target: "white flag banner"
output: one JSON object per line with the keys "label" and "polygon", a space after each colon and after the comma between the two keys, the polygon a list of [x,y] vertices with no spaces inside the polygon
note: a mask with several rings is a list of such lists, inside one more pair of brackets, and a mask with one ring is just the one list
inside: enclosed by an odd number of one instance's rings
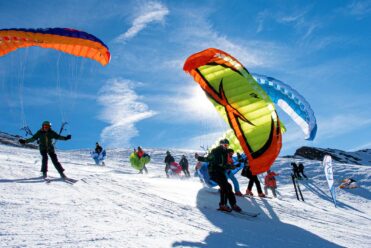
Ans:
{"label": "white flag banner", "polygon": [[328,155],[325,155],[323,161],[322,165],[324,166],[324,170],[331,194],[335,205],[336,207],[336,193],[334,185],[333,172],[332,157]]}

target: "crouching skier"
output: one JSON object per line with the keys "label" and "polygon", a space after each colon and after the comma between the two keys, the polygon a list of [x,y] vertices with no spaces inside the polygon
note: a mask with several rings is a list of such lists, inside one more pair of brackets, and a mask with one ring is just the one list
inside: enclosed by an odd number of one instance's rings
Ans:
{"label": "crouching skier", "polygon": [[62,166],[59,162],[52,142],[53,139],[62,140],[67,140],[71,139],[71,135],[61,136],[51,129],[51,123],[48,121],[44,121],[42,124],[42,128],[34,134],[31,138],[27,139],[20,139],[18,143],[24,144],[32,142],[38,140],[39,147],[40,153],[42,157],[42,162],[41,171],[43,174],[43,178],[47,178],[48,164],[48,155],[49,155],[55,167],[60,174],[61,178],[66,179],[66,175],[64,174],[64,170]]}

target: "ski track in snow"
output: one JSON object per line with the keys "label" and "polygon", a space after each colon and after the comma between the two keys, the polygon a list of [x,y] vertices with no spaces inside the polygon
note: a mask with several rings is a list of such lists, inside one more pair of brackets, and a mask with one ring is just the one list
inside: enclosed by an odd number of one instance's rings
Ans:
{"label": "ski track in snow", "polygon": [[[278,199],[265,199],[237,197],[238,204],[246,211],[262,213],[255,218],[241,218],[216,211],[219,199],[218,190],[204,188],[197,178],[186,179],[165,177],[163,161],[165,150],[155,149],[146,150],[152,155],[152,162],[148,165],[149,175],[140,174],[130,166],[128,160],[130,149],[113,149],[107,151],[106,166],[94,166],[88,150],[58,151],[57,153],[68,177],[80,180],[74,184],[69,184],[60,180],[53,180],[47,184],[40,176],[40,156],[37,150],[19,148],[0,145],[0,241],[1,247],[290,247],[371,247],[370,166],[362,165],[334,164],[334,175],[337,186],[342,178],[349,177],[355,178],[361,187],[354,190],[337,190],[338,200],[338,207],[334,208],[320,162],[303,159],[306,173],[311,179],[299,182],[306,202],[297,202],[290,176],[291,170],[290,159],[278,158],[272,169],[281,175],[277,177],[278,183]],[[174,150],[173,154],[177,162],[182,154],[188,154],[192,175],[194,163],[192,152],[186,151]],[[247,179],[237,175],[242,192],[246,189]],[[55,168],[49,160],[49,176],[58,178]]]}

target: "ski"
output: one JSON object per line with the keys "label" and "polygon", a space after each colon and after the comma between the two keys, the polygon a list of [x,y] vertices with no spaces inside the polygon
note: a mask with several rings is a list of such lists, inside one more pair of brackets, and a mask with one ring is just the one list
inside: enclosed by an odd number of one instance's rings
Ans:
{"label": "ski", "polygon": [[297,199],[297,200],[301,200],[299,198],[298,192],[295,181],[295,178],[293,174],[291,174],[293,184],[295,191]]}
{"label": "ski", "polygon": [[46,177],[48,178],[43,178],[45,183],[49,184],[50,183],[53,181],[61,181],[69,184],[73,184],[77,182],[78,182],[78,180],[70,178],[54,178]]}
{"label": "ski", "polygon": [[296,182],[299,193],[302,201],[304,201],[304,199],[300,188],[300,184],[298,181]]}
{"label": "ski", "polygon": [[67,182],[65,183],[73,184],[77,182],[78,182],[78,180],[70,178],[62,178],[62,181]]}
{"label": "ski", "polygon": [[235,217],[242,218],[240,217],[244,218],[249,219],[257,217],[260,213],[256,213],[243,211],[239,212],[234,211],[228,212],[229,211],[224,211],[217,209],[218,212],[221,212],[226,214],[231,215]]}
{"label": "ski", "polygon": [[260,200],[269,199],[275,199],[272,197],[268,196],[262,197],[256,196],[246,195],[246,194],[242,196],[244,197],[252,199],[255,199],[253,198],[258,199],[262,199]]}

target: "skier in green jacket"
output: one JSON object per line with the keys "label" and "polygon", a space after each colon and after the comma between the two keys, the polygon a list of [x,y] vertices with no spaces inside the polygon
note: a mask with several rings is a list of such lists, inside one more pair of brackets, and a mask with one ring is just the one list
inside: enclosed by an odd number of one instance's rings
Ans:
{"label": "skier in green jacket", "polygon": [[51,129],[51,123],[48,121],[44,121],[42,124],[42,128],[35,133],[31,138],[27,139],[21,139],[18,141],[22,144],[29,143],[38,140],[39,147],[40,153],[42,157],[42,162],[41,171],[43,174],[43,178],[47,178],[48,164],[48,155],[49,155],[55,167],[63,179],[66,178],[63,167],[59,162],[53,145],[53,139],[62,140],[67,140],[71,139],[71,135],[63,136],[60,135]]}

